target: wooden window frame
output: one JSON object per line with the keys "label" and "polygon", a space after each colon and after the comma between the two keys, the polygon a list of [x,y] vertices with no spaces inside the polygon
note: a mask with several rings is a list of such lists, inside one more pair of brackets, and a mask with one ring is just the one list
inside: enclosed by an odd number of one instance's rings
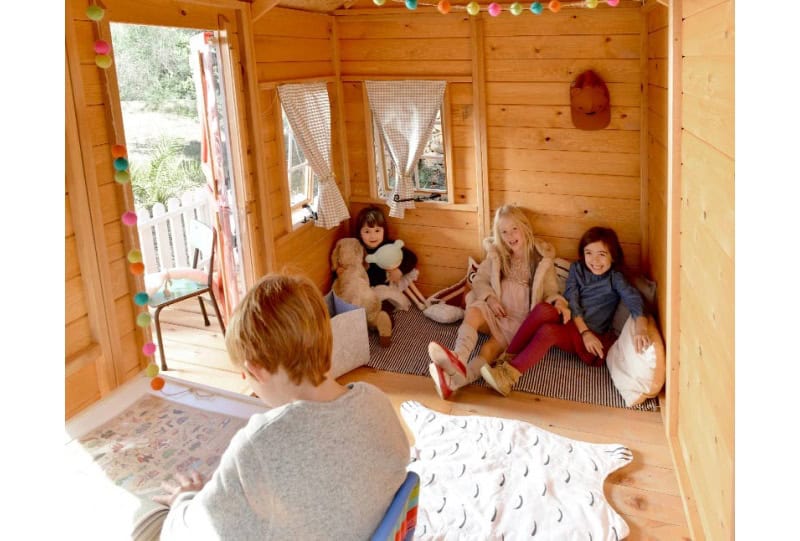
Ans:
{"label": "wooden window frame", "polygon": [[[453,205],[454,192],[453,171],[453,154],[452,131],[450,117],[451,101],[448,83],[445,87],[440,110],[444,151],[444,161],[446,184],[446,191],[434,190],[415,187],[415,193],[423,196],[435,193],[444,193],[447,197],[447,201],[432,200],[417,202],[417,204],[440,204]],[[379,180],[376,173],[377,167],[376,160],[380,159],[382,164],[384,160],[383,144],[380,140],[380,151],[376,157],[376,143],[373,130],[374,122],[372,112],[370,108],[366,85],[362,85],[362,90],[365,118],[365,131],[369,177],[370,198],[377,201],[384,201],[379,195],[378,186]],[[391,191],[386,183],[384,187],[387,193]],[[386,173],[386,166],[382,165],[382,170]],[[415,185],[417,180],[415,175]]]}

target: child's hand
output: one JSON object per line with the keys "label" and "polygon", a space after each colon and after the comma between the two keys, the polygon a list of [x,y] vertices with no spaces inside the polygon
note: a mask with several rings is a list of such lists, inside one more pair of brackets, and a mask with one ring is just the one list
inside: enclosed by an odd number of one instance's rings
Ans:
{"label": "child's hand", "polygon": [[597,356],[602,359],[604,356],[603,347],[602,343],[598,337],[590,330],[585,330],[581,335],[584,345],[589,352]]}
{"label": "child's hand", "polygon": [[489,296],[486,301],[489,308],[496,317],[502,318],[506,317],[507,314],[501,302],[494,296]]}
{"label": "child's hand", "polygon": [[635,349],[637,353],[642,353],[650,344],[650,339],[646,333],[639,333],[637,332],[634,336],[634,341]]}
{"label": "child's hand", "polygon": [[566,324],[566,323],[570,321],[571,317],[571,312],[569,308],[561,302],[556,302],[555,307],[557,311],[562,317],[562,323]]}
{"label": "child's hand", "polygon": [[200,491],[206,482],[198,472],[193,470],[190,478],[181,473],[176,473],[176,479],[179,485],[170,484],[164,481],[160,486],[170,494],[153,496],[153,501],[160,503],[169,507],[173,504],[178,495],[184,492]]}
{"label": "child's hand", "polygon": [[395,267],[397,268],[387,270],[386,273],[388,282],[393,284],[399,282],[403,275],[402,271],[400,271],[399,267]]}

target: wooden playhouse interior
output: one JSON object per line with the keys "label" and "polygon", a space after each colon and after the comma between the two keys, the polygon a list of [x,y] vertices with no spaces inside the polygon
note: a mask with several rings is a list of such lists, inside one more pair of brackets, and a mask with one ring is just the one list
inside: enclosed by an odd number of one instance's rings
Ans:
{"label": "wooden playhouse interior", "polygon": [[[615,8],[601,2],[595,9],[566,6],[558,13],[488,16],[484,4],[478,17],[467,15],[460,0],[448,16],[422,4],[414,12],[391,0],[379,8],[369,0],[102,0],[66,1],[65,358],[67,419],[138,375],[150,360],[140,353],[146,337],[134,321],[140,309],[131,301],[142,280],[128,272],[126,254],[139,240],[120,220],[132,200],[130,189],[114,182],[110,146],[125,141],[113,67],[104,73],[95,64],[94,40],[110,39],[109,21],[219,30],[227,60],[228,108],[233,110],[231,135],[247,285],[269,271],[301,270],[325,291],[331,287],[329,256],[333,244],[351,231],[348,222],[329,230],[306,224],[292,226],[277,104],[277,84],[320,80],[328,86],[332,115],[332,150],[337,183],[352,215],[377,200],[370,179],[371,155],[365,129],[365,80],[432,79],[447,81],[445,117],[449,202],[421,202],[402,219],[389,219],[394,238],[401,238],[419,256],[419,287],[426,296],[461,279],[468,257],[482,258],[481,239],[490,234],[491,214],[501,204],[516,203],[528,210],[535,232],[555,246],[559,256],[573,260],[580,234],[591,225],[607,225],[618,231],[628,262],[657,283],[657,316],[667,350],[667,379],[658,420],[679,491],[683,538],[733,539],[734,461],[734,12],[732,0],[623,0]],[[571,124],[568,86],[576,75],[589,68],[601,74],[610,90],[611,124],[601,131],[576,130]],[[632,538],[675,539],[674,530],[657,531],[655,520],[632,524]],[[411,378],[409,394],[436,398],[429,383]],[[86,17],[91,2],[105,7],[105,16],[99,24]],[[373,380],[392,393],[400,380],[378,373]],[[631,422],[613,412],[592,415],[617,426]],[[526,397],[519,407],[533,410],[546,402]],[[628,505],[648,505],[648,498],[632,494]],[[545,408],[535,417],[542,428],[550,427]],[[488,401],[488,392],[470,397]]]}

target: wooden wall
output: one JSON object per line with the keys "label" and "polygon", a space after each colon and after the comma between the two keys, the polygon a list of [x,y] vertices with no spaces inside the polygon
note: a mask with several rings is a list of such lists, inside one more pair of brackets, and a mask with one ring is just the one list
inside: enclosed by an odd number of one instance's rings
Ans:
{"label": "wooden wall", "polygon": [[275,8],[256,19],[253,27],[260,113],[261,144],[266,158],[266,175],[258,188],[268,194],[269,212],[275,256],[275,269],[280,271],[301,272],[311,277],[324,293],[331,285],[329,256],[334,243],[350,230],[347,221],[338,228],[328,230],[305,224],[292,228],[280,117],[281,113],[276,85],[280,83],[313,80],[328,81],[332,112],[331,116],[333,140],[332,153],[337,182],[344,195],[347,188],[341,149],[339,102],[339,86],[336,82],[336,68],[334,60],[337,53],[337,46],[333,36],[333,16],[279,8]]}
{"label": "wooden wall", "polygon": [[715,540],[732,539],[734,535],[734,158],[734,3],[729,0],[683,0],[681,7],[682,58],[680,62],[681,80],[681,154],[680,177],[681,195],[680,218],[680,366],[677,384],[678,416],[676,437],[696,501],[701,524],[697,536]]}
{"label": "wooden wall", "polygon": [[[472,69],[471,30],[468,17],[459,15],[444,17],[437,13],[415,14],[396,12],[385,14],[337,15],[336,22],[341,52],[341,73],[343,80],[347,155],[350,169],[351,211],[353,218],[369,202],[378,203],[389,221],[389,234],[393,239],[401,238],[418,257],[420,276],[417,285],[424,294],[429,295],[460,280],[466,273],[468,257],[482,258],[478,233],[474,134],[475,126],[471,77]],[[452,126],[452,164],[454,187],[449,204],[433,203],[416,203],[416,209],[407,211],[403,220],[388,218],[388,208],[380,201],[370,199],[368,145],[365,133],[369,128],[365,119],[365,95],[363,80],[372,77],[418,78],[425,76],[456,80],[448,85],[450,108],[446,113]]]}
{"label": "wooden wall", "polygon": [[671,139],[667,126],[668,110],[668,21],[668,9],[659,3],[646,12],[644,23],[648,42],[646,71],[647,77],[647,116],[646,151],[647,159],[646,172],[648,245],[647,268],[644,269],[657,284],[656,292],[658,313],[657,320],[665,322],[667,271],[667,193],[668,187],[667,174],[667,148]]}
{"label": "wooden wall", "polygon": [[[489,201],[491,209],[506,203],[517,203],[530,210],[535,232],[554,244],[561,257],[576,259],[578,240],[584,231],[594,225],[610,226],[618,232],[628,263],[639,268],[641,235],[640,220],[640,130],[641,78],[640,58],[642,47],[640,9],[633,4],[621,4],[618,8],[577,9],[555,14],[546,11],[540,17],[501,17],[485,19],[486,97],[486,137],[488,144]],[[569,84],[585,69],[593,69],[603,78],[609,89],[612,114],[610,127],[597,131],[578,130],[572,126],[569,107]]]}

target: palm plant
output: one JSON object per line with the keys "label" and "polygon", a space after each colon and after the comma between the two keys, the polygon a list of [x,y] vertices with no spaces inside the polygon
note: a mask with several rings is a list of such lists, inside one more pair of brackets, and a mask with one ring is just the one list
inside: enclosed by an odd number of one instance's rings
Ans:
{"label": "palm plant", "polygon": [[199,162],[195,159],[187,158],[183,152],[183,144],[179,139],[162,137],[157,143],[150,155],[150,160],[142,165],[131,164],[132,186],[136,207],[150,208],[156,203],[166,204],[167,200],[172,197],[178,197],[185,192],[204,183],[204,177]]}

